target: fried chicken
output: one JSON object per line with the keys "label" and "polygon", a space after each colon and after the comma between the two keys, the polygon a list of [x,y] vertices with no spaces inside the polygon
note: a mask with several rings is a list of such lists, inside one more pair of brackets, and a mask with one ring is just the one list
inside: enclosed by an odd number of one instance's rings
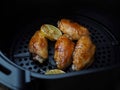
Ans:
{"label": "fried chicken", "polygon": [[74,49],[74,44],[75,46],[74,42],[73,42],[65,35],[61,35],[63,36],[60,36],[55,44],[55,48],[54,59],[56,62],[58,69],[64,69],[68,67],[72,62],[72,56]]}
{"label": "fried chicken", "polygon": [[33,55],[33,59],[39,61],[40,63],[44,63],[42,62],[45,61],[48,57],[48,44],[47,39],[39,32],[41,31],[36,31],[34,35],[32,37],[29,43],[29,49],[30,53],[34,54]]}
{"label": "fried chicken", "polygon": [[89,65],[93,62],[93,59],[95,52],[96,47],[92,42],[90,38],[90,36],[85,36],[87,35],[83,36],[80,36],[82,37],[78,40],[76,45],[75,48],[73,55],[73,62],[72,69],[75,70],[80,70]]}
{"label": "fried chicken", "polygon": [[77,40],[83,35],[89,35],[89,33],[88,29],[77,23],[67,19],[60,19],[62,20],[58,21],[58,28],[65,34],[69,34],[67,35],[71,36],[72,40]]}

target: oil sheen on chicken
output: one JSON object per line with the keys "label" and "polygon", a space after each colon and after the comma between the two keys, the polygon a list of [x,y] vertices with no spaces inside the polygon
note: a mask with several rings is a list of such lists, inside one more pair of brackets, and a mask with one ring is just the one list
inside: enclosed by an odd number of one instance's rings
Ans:
{"label": "oil sheen on chicken", "polygon": [[63,36],[60,36],[55,44],[55,48],[54,59],[56,62],[58,69],[64,69],[68,67],[72,62],[72,56],[74,48],[74,44],[75,45],[66,35],[61,35]]}
{"label": "oil sheen on chicken", "polygon": [[73,55],[73,62],[72,69],[74,70],[78,70],[76,71],[83,69],[85,67],[90,65],[93,61],[93,59],[95,52],[96,47],[92,42],[90,38],[90,36],[80,36],[82,37],[78,40],[76,45],[75,48]]}
{"label": "oil sheen on chicken", "polygon": [[64,19],[60,19],[62,20],[58,21],[58,28],[65,34],[67,34],[72,37],[72,40],[77,40],[83,35],[89,35],[89,33],[88,29],[79,24],[75,22],[70,21],[72,20]]}
{"label": "oil sheen on chicken", "polygon": [[41,31],[36,31],[34,35],[32,37],[29,43],[29,49],[30,53],[34,54],[33,55],[33,59],[39,61],[40,63],[44,63],[42,62],[45,61],[48,57],[48,44],[47,39],[39,32]]}

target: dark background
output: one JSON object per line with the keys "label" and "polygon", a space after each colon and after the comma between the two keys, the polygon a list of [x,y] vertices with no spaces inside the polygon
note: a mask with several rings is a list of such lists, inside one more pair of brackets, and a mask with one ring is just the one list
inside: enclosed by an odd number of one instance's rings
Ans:
{"label": "dark background", "polygon": [[[18,28],[22,28],[28,24],[32,23],[34,19],[40,16],[41,15],[46,16],[44,15],[56,14],[56,15],[58,14],[62,16],[62,14],[67,14],[74,11],[80,9],[81,11],[79,12],[87,14],[90,13],[89,15],[89,17],[91,13],[91,17],[98,19],[101,22],[107,24],[105,25],[115,30],[115,34],[113,30],[113,34],[114,33],[117,38],[120,38],[118,34],[117,36],[116,34],[120,33],[119,32],[118,24],[119,20],[119,0],[70,0],[72,1],[64,0],[14,0],[4,0],[3,3],[3,10],[1,19],[2,25],[1,35],[0,36],[3,35],[9,37],[9,38],[13,36],[13,34],[16,30]],[[7,35],[5,34],[9,32],[9,34]],[[8,42],[10,41],[8,40],[7,40]],[[1,41],[3,40],[2,38]],[[114,27],[113,25],[114,23]],[[105,18],[107,19],[104,19]]]}

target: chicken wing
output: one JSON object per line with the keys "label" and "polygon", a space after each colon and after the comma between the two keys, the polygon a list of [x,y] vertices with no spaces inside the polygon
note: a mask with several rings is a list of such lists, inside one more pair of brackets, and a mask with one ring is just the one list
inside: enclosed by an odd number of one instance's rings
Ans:
{"label": "chicken wing", "polygon": [[77,42],[76,47],[75,45],[75,50],[73,54],[73,62],[72,69],[78,71],[76,70],[80,70],[89,65],[93,62],[93,59],[95,52],[96,47],[92,42],[90,38],[90,36],[81,36],[81,37]]}
{"label": "chicken wing", "polygon": [[72,37],[72,40],[77,40],[83,35],[89,35],[89,32],[87,28],[83,27],[83,26],[78,24],[78,23],[70,21],[71,20],[65,19],[60,19],[62,20],[58,21],[58,27],[63,33],[67,34]]}
{"label": "chicken wing", "polygon": [[75,46],[74,42],[73,42],[65,35],[61,35],[63,36],[60,36],[55,44],[55,48],[54,59],[56,62],[58,68],[60,69],[64,69],[68,67],[72,62],[72,56],[74,48],[74,44]]}
{"label": "chicken wing", "polygon": [[43,61],[46,61],[44,60],[48,58],[48,44],[47,39],[39,32],[41,31],[36,31],[34,35],[32,37],[29,43],[29,51],[34,55],[33,58],[35,60],[40,61],[38,62],[43,63]]}

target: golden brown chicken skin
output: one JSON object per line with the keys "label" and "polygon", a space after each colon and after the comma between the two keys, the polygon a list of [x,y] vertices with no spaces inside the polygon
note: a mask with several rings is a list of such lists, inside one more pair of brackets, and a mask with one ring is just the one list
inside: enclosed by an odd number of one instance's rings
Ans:
{"label": "golden brown chicken skin", "polygon": [[72,56],[74,48],[74,44],[75,45],[66,35],[61,35],[63,36],[60,36],[55,44],[55,48],[54,59],[56,62],[58,69],[64,69],[68,67],[72,62]]}
{"label": "golden brown chicken skin", "polygon": [[75,50],[73,54],[73,62],[72,69],[77,71],[80,70],[89,65],[93,62],[93,59],[95,52],[96,47],[92,42],[90,38],[90,36],[81,36],[81,37],[77,42],[76,47],[75,45]]}
{"label": "golden brown chicken skin", "polygon": [[33,59],[39,61],[40,63],[44,63],[42,62],[45,61],[48,57],[48,44],[47,39],[39,32],[41,31],[36,31],[34,35],[32,37],[29,43],[29,50],[31,54],[32,52],[33,56],[34,54]]}
{"label": "golden brown chicken skin", "polygon": [[89,33],[88,29],[77,23],[67,19],[60,19],[62,20],[58,21],[58,28],[65,34],[67,34],[72,37],[72,40],[77,40],[83,35],[89,35]]}

